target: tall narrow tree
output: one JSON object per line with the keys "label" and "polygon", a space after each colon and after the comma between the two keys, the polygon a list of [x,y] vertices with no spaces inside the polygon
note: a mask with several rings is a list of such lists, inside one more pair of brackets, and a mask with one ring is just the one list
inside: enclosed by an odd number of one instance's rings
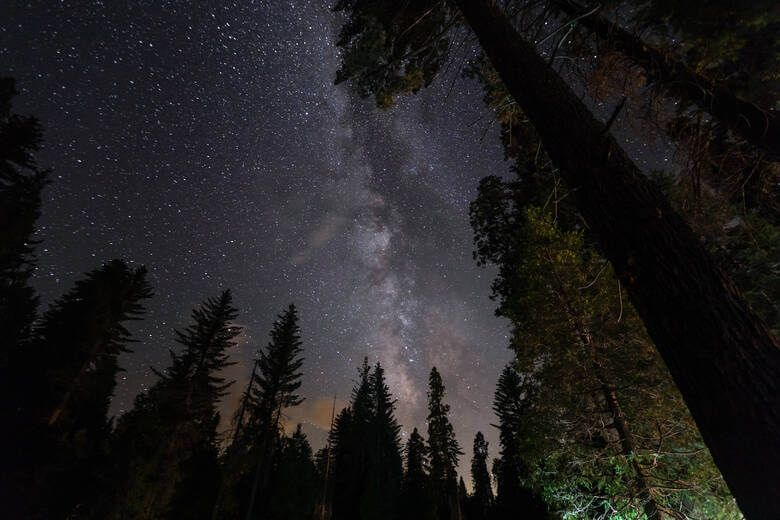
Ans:
{"label": "tall narrow tree", "polygon": [[394,415],[395,404],[385,381],[384,370],[378,362],[370,376],[370,384],[372,388],[373,412],[370,429],[366,493],[362,501],[363,518],[382,519],[390,520],[397,517],[403,471],[400,449],[400,428]]}
{"label": "tall narrow tree", "polygon": [[48,172],[39,168],[33,155],[39,148],[42,132],[37,118],[21,116],[12,112],[11,101],[17,93],[14,79],[0,77],[0,339],[0,379],[8,382],[10,358],[21,343],[29,337],[37,305],[37,297],[29,282],[35,264],[33,232],[35,223],[40,214],[41,192],[47,181]]}
{"label": "tall narrow tree", "polygon": [[523,461],[521,441],[527,429],[525,424],[528,402],[526,394],[529,388],[523,384],[521,377],[511,365],[506,365],[500,374],[494,399],[494,410],[499,420],[500,457],[496,459],[493,468],[497,484],[497,494],[495,502],[495,518],[500,519],[514,518],[517,511],[524,511],[530,520],[544,520],[546,516],[546,505],[536,493],[524,485],[523,480],[528,477],[526,466]]}
{"label": "tall narrow tree", "polygon": [[428,405],[428,443],[430,459],[430,478],[433,497],[437,507],[437,517],[441,520],[458,520],[462,517],[459,505],[456,470],[458,463],[458,458],[462,453],[456,438],[453,427],[448,418],[450,407],[444,402],[445,388],[440,374],[434,366],[429,376]]}
{"label": "tall narrow tree", "polygon": [[402,518],[417,518],[421,520],[433,520],[435,511],[433,501],[431,496],[430,481],[428,474],[429,463],[426,443],[415,427],[406,444],[406,468],[402,490],[401,510]]}
{"label": "tall narrow tree", "polygon": [[[256,385],[251,391],[252,398],[251,415],[245,434],[252,437],[250,455],[255,465],[254,476],[246,518],[250,519],[268,507],[268,497],[262,495],[265,493],[282,424],[282,412],[287,408],[297,406],[304,400],[297,392],[301,385],[302,345],[297,310],[291,303],[287,310],[278,316],[270,333],[271,339],[264,351],[260,353],[257,365]],[[262,498],[256,506],[256,497],[259,492]]]}
{"label": "tall narrow tree", "polygon": [[494,497],[490,475],[487,468],[488,448],[488,444],[481,432],[477,432],[473,445],[473,455],[471,465],[471,473],[473,493],[469,500],[468,515],[468,520],[486,520],[490,517],[494,503]]}

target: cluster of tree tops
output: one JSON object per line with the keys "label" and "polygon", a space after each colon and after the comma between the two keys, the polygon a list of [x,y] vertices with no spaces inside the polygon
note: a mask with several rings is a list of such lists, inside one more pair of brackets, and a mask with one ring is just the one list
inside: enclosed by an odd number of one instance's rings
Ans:
{"label": "cluster of tree tops", "polygon": [[[334,7],[345,17],[338,41],[342,61],[335,82],[345,82],[383,109],[391,109],[397,96],[417,92],[448,70],[474,78],[484,86],[484,99],[501,125],[501,139],[517,176],[515,180],[484,179],[471,213],[478,262],[498,265],[499,275],[492,286],[499,314],[511,319],[519,370],[535,383],[531,445],[553,469],[540,465],[534,472],[540,479],[569,479],[567,491],[550,486],[559,497],[580,495],[581,514],[615,491],[608,461],[618,455],[631,464],[620,475],[635,474],[635,483],[618,494],[643,497],[644,515],[657,517],[685,515],[666,500],[685,485],[691,461],[705,445],[748,520],[774,519],[780,509],[780,377],[780,348],[774,336],[780,328],[778,268],[780,241],[777,196],[780,124],[776,109],[778,77],[776,69],[778,17],[773,1],[668,1],[579,3],[574,0],[427,0],[398,4],[371,0],[340,0]],[[612,134],[613,127],[646,142],[655,140],[673,148],[676,160],[673,173],[642,173]],[[697,425],[705,444],[681,432],[695,431],[675,385]],[[610,515],[626,515],[619,506]]]}
{"label": "cluster of tree tops", "polygon": [[480,432],[475,439],[472,465],[473,493],[469,495],[456,472],[460,448],[449,420],[442,379],[435,367],[430,375],[427,441],[414,429],[402,451],[399,425],[394,416],[394,405],[380,364],[372,368],[364,361],[349,404],[333,421],[327,445],[315,455],[299,425],[292,435],[285,435],[284,410],[300,404],[302,350],[296,309],[292,305],[275,320],[267,347],[259,353],[234,418],[229,440],[218,436],[218,404],[230,385],[221,375],[240,329],[233,324],[238,315],[228,290],[193,310],[191,324],[174,333],[179,348],[170,352],[170,364],[147,391],[137,395],[133,408],[115,421],[107,413],[120,368],[117,357],[133,343],[127,325],[143,316],[143,301],[153,296],[143,268],[133,268],[116,259],[89,273],[40,316],[37,312],[37,296],[29,282],[35,263],[32,236],[47,175],[33,160],[42,133],[36,120],[11,113],[10,101],[15,92],[11,79],[0,83],[2,173],[0,208],[8,209],[9,232],[2,235],[0,291],[3,342],[0,368],[3,466],[0,476],[4,514],[18,519],[324,519],[413,518],[451,520],[458,519],[514,518],[519,511],[531,518],[547,518],[548,506],[529,478],[529,468],[519,452],[526,398],[519,373],[508,366],[501,375],[495,401],[501,435],[501,456],[492,463],[498,491],[495,497],[488,467],[487,443]]}
{"label": "cluster of tree tops", "polygon": [[[193,324],[176,335],[182,349],[172,354],[171,366],[115,425],[106,415],[117,372],[117,355],[129,347],[128,320],[138,319],[151,292],[143,272],[116,260],[90,273],[39,317],[30,279],[34,264],[32,233],[47,175],[32,158],[41,134],[35,119],[11,114],[12,81],[0,81],[0,325],[4,468],[0,488],[8,515],[20,518],[225,518],[315,515],[339,519],[405,515],[440,518],[558,515],[568,518],[739,518],[727,484],[748,520],[772,519],[780,508],[780,402],[780,351],[770,331],[780,330],[776,185],[779,135],[774,103],[777,20],[769,2],[650,1],[630,11],[633,22],[656,31],[647,40],[591,7],[568,1],[421,0],[402,4],[364,0],[341,0],[335,7],[345,14],[340,77],[387,109],[397,94],[419,91],[457,56],[463,39],[476,36],[485,58],[469,62],[463,71],[482,82],[517,179],[485,178],[471,209],[477,261],[499,266],[492,290],[500,314],[510,319],[516,362],[503,373],[496,396],[502,455],[493,466],[498,495],[491,501],[483,439],[476,439],[473,496],[465,498],[453,478],[458,449],[433,374],[427,442],[413,433],[408,442],[404,472],[392,404],[380,368],[363,367],[349,408],[339,414],[330,435],[329,450],[313,456],[300,430],[288,437],[280,429],[283,408],[296,405],[300,355],[293,308],[281,315],[244,395],[227,449],[219,451],[216,404],[228,384],[217,375],[236,331],[229,292],[208,301],[193,313]],[[682,168],[673,175],[643,175],[610,133],[615,120],[642,133],[672,138]],[[616,107],[602,123],[582,101],[582,92]],[[723,19],[737,20],[724,30]]]}

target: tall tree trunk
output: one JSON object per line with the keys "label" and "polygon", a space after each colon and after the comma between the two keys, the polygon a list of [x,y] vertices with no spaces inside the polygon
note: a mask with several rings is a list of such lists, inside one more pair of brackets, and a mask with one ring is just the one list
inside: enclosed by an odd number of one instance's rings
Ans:
{"label": "tall tree trunk", "polygon": [[780,428],[780,348],[763,323],[749,310],[733,283],[718,269],[687,224],[675,213],[660,192],[638,169],[560,76],[537,54],[535,48],[520,35],[497,5],[488,0],[455,0],[496,70],[541,137],[546,150],[568,184],[575,190],[577,205],[623,283],[680,390],[722,474],[746,516],[751,520],[772,519],[780,509],[780,446],[776,437]]}
{"label": "tall tree trunk", "polygon": [[[581,17],[577,22],[600,38],[609,42],[610,46],[623,54],[646,71],[648,83],[658,83],[671,94],[702,109],[755,146],[769,153],[770,158],[780,160],[780,120],[776,112],[763,110],[753,104],[741,99],[722,85],[696,73],[680,61],[659,51],[617,24],[597,15]],[[551,5],[565,14],[571,16],[576,16],[585,12],[585,8],[570,0],[552,0]]]}

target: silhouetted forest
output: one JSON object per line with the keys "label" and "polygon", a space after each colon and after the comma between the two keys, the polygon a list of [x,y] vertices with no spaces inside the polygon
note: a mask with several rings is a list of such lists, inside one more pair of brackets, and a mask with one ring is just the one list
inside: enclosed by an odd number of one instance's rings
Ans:
{"label": "silhouetted forest", "polygon": [[[230,290],[208,296],[174,332],[168,365],[121,417],[108,416],[120,367],[118,357],[132,348],[131,322],[144,319],[145,302],[154,295],[145,270],[118,259],[97,265],[43,311],[31,281],[36,262],[34,233],[49,172],[35,161],[43,133],[36,118],[14,113],[15,82],[0,78],[0,381],[2,517],[26,519],[354,519],[489,520],[520,519],[772,519],[780,509],[780,376],[780,351],[773,336],[780,330],[777,197],[778,121],[774,109],[778,17],[762,2],[749,4],[650,1],[630,14],[654,37],[615,22],[607,11],[565,0],[545,2],[427,1],[406,3],[340,0],[334,9],[345,17],[339,40],[342,67],[337,78],[384,109],[430,84],[457,55],[461,39],[476,37],[483,56],[461,61],[459,73],[479,81],[516,178],[484,177],[470,209],[476,263],[497,266],[491,297],[511,326],[509,346],[515,355],[495,383],[493,407],[499,439],[498,456],[491,461],[483,432],[474,436],[472,461],[465,461],[450,416],[445,383],[448,366],[430,367],[426,424],[400,425],[384,366],[362,361],[346,408],[335,410],[326,445],[314,451],[300,425],[286,424],[285,413],[305,401],[300,390],[307,353],[295,304],[279,310],[265,346],[259,349],[227,435],[218,434],[219,404],[233,384],[222,376],[241,330]],[[674,141],[682,166],[678,172],[641,172],[610,133],[618,117],[636,133],[661,134]],[[611,107],[606,117],[593,116],[593,100]],[[564,53],[583,62],[571,67],[556,62]],[[734,15],[740,22],[724,29],[724,17]],[[671,45],[682,34],[687,44]]]}

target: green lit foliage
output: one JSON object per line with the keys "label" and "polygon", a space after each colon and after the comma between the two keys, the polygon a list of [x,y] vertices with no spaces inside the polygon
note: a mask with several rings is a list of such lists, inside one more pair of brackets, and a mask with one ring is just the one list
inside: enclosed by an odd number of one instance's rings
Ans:
{"label": "green lit foliage", "polygon": [[[725,519],[736,510],[667,371],[607,263],[596,252],[586,247],[581,230],[563,230],[551,207],[524,206],[513,201],[512,187],[494,178],[485,179],[471,210],[479,260],[499,265],[499,274],[493,285],[493,296],[499,301],[498,313],[510,319],[514,328],[510,346],[515,350],[517,368],[533,385],[523,393],[523,434],[512,440],[530,474],[526,482],[540,488],[547,500],[575,518],[619,514],[679,511],[695,515],[720,511]],[[504,400],[499,392],[496,405]],[[485,194],[492,203],[481,200]]]}
{"label": "green lit foliage", "polygon": [[379,0],[340,0],[334,7],[335,11],[344,13],[347,18],[339,34],[337,45],[342,48],[342,62],[336,78],[336,84],[349,80],[361,98],[374,97],[378,106],[383,109],[392,108],[396,95],[415,93],[423,87],[429,85],[449,55],[449,41],[446,34],[455,22],[447,2],[430,0],[407,3],[401,8],[393,3]]}

